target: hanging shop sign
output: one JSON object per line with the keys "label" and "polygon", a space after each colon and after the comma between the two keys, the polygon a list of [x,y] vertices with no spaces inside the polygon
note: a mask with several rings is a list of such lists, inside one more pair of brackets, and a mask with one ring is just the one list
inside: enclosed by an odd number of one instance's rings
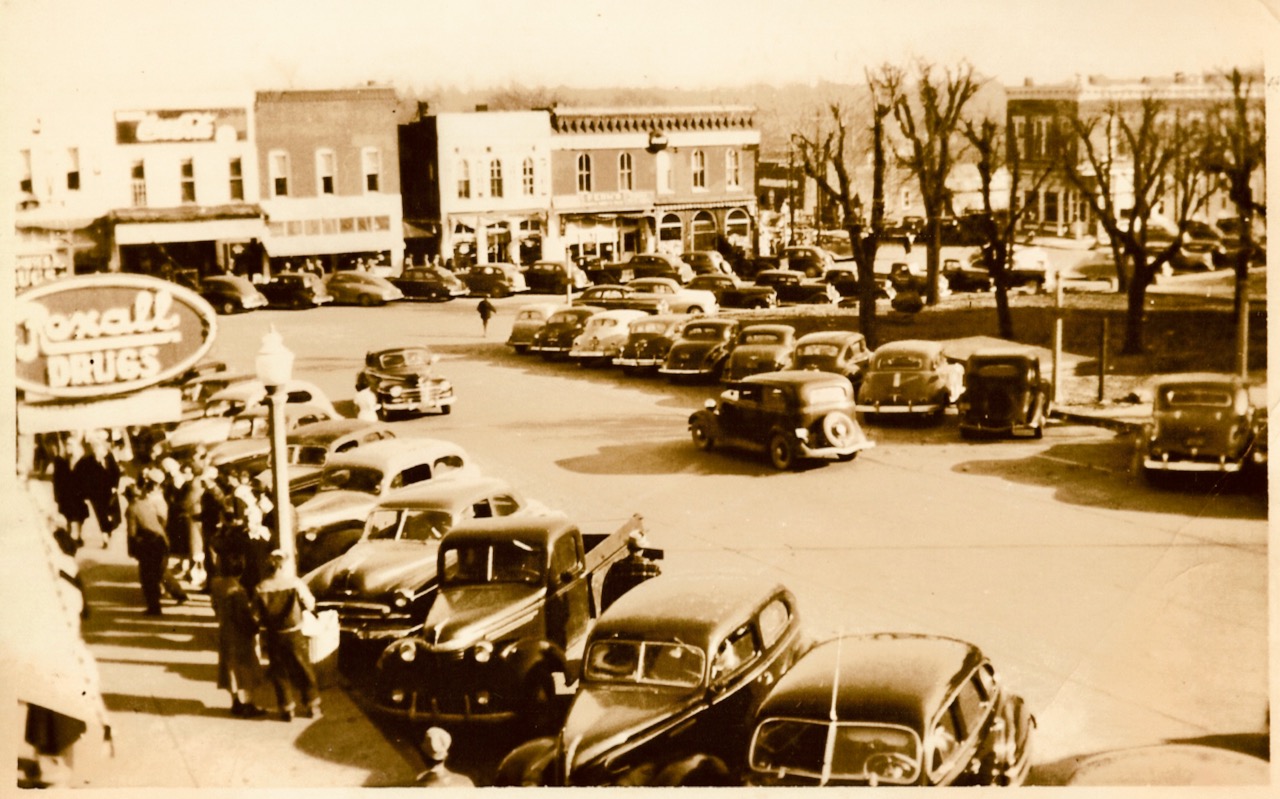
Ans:
{"label": "hanging shop sign", "polygon": [[157,384],[186,371],[208,352],[216,334],[216,316],[213,308],[195,292],[170,282],[139,275],[95,275],[61,280],[24,291],[16,297],[16,381],[18,388],[35,395],[65,398],[101,397],[131,392]]}

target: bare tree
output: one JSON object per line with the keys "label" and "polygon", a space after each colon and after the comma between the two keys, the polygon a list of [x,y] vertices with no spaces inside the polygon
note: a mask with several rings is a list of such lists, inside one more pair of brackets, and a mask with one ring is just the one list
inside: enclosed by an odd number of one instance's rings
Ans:
{"label": "bare tree", "polygon": [[884,184],[887,162],[885,120],[892,112],[893,99],[899,92],[903,74],[900,69],[886,64],[874,72],[865,72],[871,107],[869,134],[872,159],[872,194],[869,219],[864,218],[854,172],[859,158],[845,149],[851,146],[847,110],[838,102],[832,102],[828,107],[833,128],[827,132],[815,131],[812,139],[801,133],[792,134],[805,175],[837,206],[850,241],[858,274],[859,327],[871,347],[876,346],[875,315],[878,287],[874,272],[874,263],[884,227]]}
{"label": "bare tree", "polygon": [[557,90],[544,87],[526,87],[520,84],[509,84],[504,88],[496,90],[489,96],[489,108],[496,111],[507,111],[528,110],[554,107],[559,101]]}
{"label": "bare tree", "polygon": [[[981,250],[982,262],[991,278],[995,292],[999,337],[1012,340],[1014,336],[1013,322],[1008,297],[1010,282],[1009,269],[1013,259],[1017,230],[1026,208],[1018,202],[1021,177],[1021,162],[1016,145],[1009,150],[1013,158],[1006,159],[1003,154],[1003,138],[1000,134],[1001,125],[988,117],[976,125],[969,118],[964,121],[963,134],[977,155],[976,167],[979,173],[983,208],[978,227],[982,240]],[[1000,214],[994,209],[992,193],[993,176],[1007,162],[1010,174],[1007,213]],[[1038,191],[1051,171],[1051,167],[1044,167],[1035,175],[1031,191]]]}
{"label": "bare tree", "polygon": [[[1163,101],[1146,95],[1135,110],[1128,111],[1113,103],[1102,117],[1070,118],[1076,147],[1064,147],[1059,161],[1067,181],[1086,198],[1097,218],[1130,265],[1127,290],[1127,307],[1123,354],[1139,354],[1144,350],[1143,333],[1146,290],[1158,272],[1178,254],[1190,217],[1206,203],[1210,188],[1204,172],[1206,138],[1202,126],[1183,124],[1179,114],[1169,114]],[[1171,216],[1177,230],[1170,241],[1149,242],[1150,223],[1157,208],[1171,195]],[[1117,198],[1122,195],[1126,179],[1131,184],[1132,208],[1119,208]],[[1112,157],[1114,138],[1118,137],[1129,155],[1123,160]]]}
{"label": "bare tree", "polygon": [[942,217],[950,212],[951,196],[946,184],[953,163],[952,140],[959,128],[964,107],[980,87],[970,64],[962,63],[956,68],[946,68],[941,77],[935,77],[933,65],[920,60],[916,66],[915,94],[918,100],[918,110],[907,93],[898,92],[893,103],[893,113],[909,150],[900,160],[918,180],[922,202],[926,213],[927,290],[926,301],[929,305],[937,304],[939,293],[941,234]]}

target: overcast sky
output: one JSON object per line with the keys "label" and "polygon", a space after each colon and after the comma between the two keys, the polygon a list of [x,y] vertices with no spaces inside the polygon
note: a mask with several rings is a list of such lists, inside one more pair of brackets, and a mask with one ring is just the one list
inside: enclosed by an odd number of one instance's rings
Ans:
{"label": "overcast sky", "polygon": [[271,88],[339,87],[371,80],[405,86],[478,88],[516,83],[527,85],[703,87],[763,82],[859,81],[864,66],[921,56],[943,64],[966,58],[980,71],[1006,82],[1067,80],[1077,73],[1137,76],[1260,65],[1279,28],[1272,9],[1276,0],[904,0],[629,0],[625,2],[454,0],[367,0],[361,3],[326,0],[67,0],[0,0],[0,42],[3,46],[5,97],[10,109],[47,106],[58,102],[115,103],[148,96]]}

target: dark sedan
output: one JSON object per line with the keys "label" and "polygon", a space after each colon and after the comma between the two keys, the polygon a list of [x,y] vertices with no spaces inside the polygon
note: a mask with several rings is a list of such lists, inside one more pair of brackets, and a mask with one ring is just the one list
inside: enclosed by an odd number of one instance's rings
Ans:
{"label": "dark sedan", "polygon": [[222,275],[205,278],[201,283],[200,294],[207,301],[220,313],[229,314],[268,307],[267,297],[262,294],[254,284],[242,276]]}
{"label": "dark sedan", "polygon": [[311,308],[334,302],[334,298],[321,278],[315,274],[304,272],[283,272],[270,282],[259,287],[271,307],[297,309]]}
{"label": "dark sedan", "polygon": [[861,333],[846,331],[817,331],[800,337],[796,342],[790,369],[819,371],[844,375],[848,378],[856,394],[861,385],[864,372],[871,359],[871,351],[867,346],[865,338]]}
{"label": "dark sedan", "polygon": [[405,297],[411,299],[423,299],[431,301],[446,301],[452,298],[468,295],[468,289],[457,276],[443,268],[431,266],[406,268],[399,277],[390,278],[391,283],[402,291]]}
{"label": "dark sedan", "polygon": [[529,346],[529,351],[539,353],[544,359],[565,358],[572,348],[574,340],[582,333],[588,319],[606,309],[595,306],[575,306],[557,311],[549,317],[546,323],[535,333]]}
{"label": "dark sedan", "polygon": [[678,338],[669,350],[665,363],[659,368],[659,372],[674,380],[684,377],[710,377],[718,380],[731,351],[738,328],[737,320],[713,318],[695,320],[685,325]]}
{"label": "dark sedan", "polygon": [[755,285],[772,287],[776,291],[779,304],[830,304],[838,300],[839,296],[834,287],[820,279],[806,279],[802,272],[787,270],[763,270],[755,276]]}

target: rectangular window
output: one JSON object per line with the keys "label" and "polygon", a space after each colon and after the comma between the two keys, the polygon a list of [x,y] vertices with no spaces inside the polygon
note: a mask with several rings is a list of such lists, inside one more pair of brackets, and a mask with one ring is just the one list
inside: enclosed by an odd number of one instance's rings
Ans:
{"label": "rectangular window", "polygon": [[244,188],[242,159],[238,157],[230,158],[229,167],[229,192],[231,200],[244,201]]}
{"label": "rectangular window", "polygon": [[317,152],[317,180],[319,192],[326,195],[332,195],[335,191],[335,177],[336,159],[332,150],[322,150]]}
{"label": "rectangular window", "polygon": [[469,164],[466,160],[459,161],[457,188],[457,194],[458,198],[470,198],[471,192],[470,188],[469,169]]}
{"label": "rectangular window", "polygon": [[144,161],[134,161],[131,168],[132,200],[134,207],[145,207],[147,204],[147,196],[145,172],[145,166]]}
{"label": "rectangular window", "polygon": [[362,152],[362,158],[366,192],[380,192],[380,177],[382,165],[380,151],[376,148],[365,148]]}
{"label": "rectangular window", "polygon": [[693,188],[698,189],[704,189],[707,187],[706,180],[706,164],[705,153],[700,150],[695,150],[692,155],[691,161],[692,183]]}
{"label": "rectangular window", "polygon": [[490,196],[494,198],[502,198],[504,195],[504,191],[502,169],[501,163],[498,159],[494,159],[490,164]]}
{"label": "rectangular window", "polygon": [[320,235],[321,231],[321,223],[319,219],[308,219],[304,221],[304,233],[309,236]]}
{"label": "rectangular window", "polygon": [[285,197],[289,195],[289,157],[287,153],[275,152],[269,156],[269,164],[272,194],[277,197]]}
{"label": "rectangular window", "polygon": [[23,150],[20,153],[21,161],[20,191],[27,193],[33,193],[32,155],[31,150]]}
{"label": "rectangular window", "polygon": [[1024,158],[1027,156],[1026,135],[1026,118],[1021,116],[1015,116],[1013,120],[1015,150],[1017,158]]}
{"label": "rectangular window", "polygon": [[80,161],[78,148],[68,148],[68,169],[66,178],[67,184],[68,191],[79,191],[81,187],[80,180]]}
{"label": "rectangular window", "polygon": [[619,156],[618,179],[618,187],[620,191],[633,191],[633,165],[631,153],[623,153]]}
{"label": "rectangular window", "polygon": [[577,188],[578,192],[592,192],[592,170],[591,155],[584,153],[578,156],[577,161]]}
{"label": "rectangular window", "polygon": [[740,152],[735,149],[729,149],[726,154],[726,184],[727,188],[736,189],[741,187],[741,173]]}
{"label": "rectangular window", "polygon": [[522,170],[522,186],[523,194],[527,196],[533,196],[535,189],[535,180],[534,163],[531,158],[524,159]]}
{"label": "rectangular window", "polygon": [[184,203],[194,203],[196,200],[196,189],[193,159],[184,159],[181,163],[181,201]]}

